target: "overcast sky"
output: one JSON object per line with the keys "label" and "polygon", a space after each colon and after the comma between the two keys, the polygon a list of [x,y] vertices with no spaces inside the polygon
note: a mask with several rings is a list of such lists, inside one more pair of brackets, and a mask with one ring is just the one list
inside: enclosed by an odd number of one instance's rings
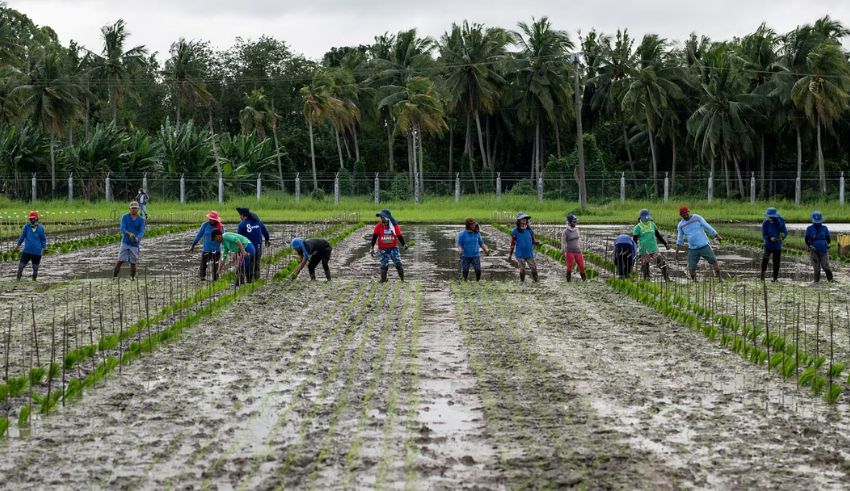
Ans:
{"label": "overcast sky", "polygon": [[615,32],[618,27],[627,27],[635,36],[651,31],[673,40],[683,40],[693,31],[719,40],[750,32],[764,21],[781,33],[827,14],[850,25],[850,0],[644,0],[640,1],[586,0],[422,0],[415,2],[400,0],[311,0],[295,2],[284,0],[5,0],[8,6],[24,12],[38,24],[54,27],[64,45],[72,39],[95,51],[100,51],[99,27],[123,17],[131,33],[130,46],[142,44],[166,58],[171,43],[180,38],[210,40],[214,48],[224,49],[232,45],[236,37],[255,39],[264,34],[283,40],[295,51],[312,58],[320,58],[330,47],[370,43],[375,35],[415,27],[423,34],[438,37],[454,22],[467,20],[514,29],[518,21],[548,15],[556,28],[567,30],[574,38],[578,29],[585,33],[593,27],[602,32]]}

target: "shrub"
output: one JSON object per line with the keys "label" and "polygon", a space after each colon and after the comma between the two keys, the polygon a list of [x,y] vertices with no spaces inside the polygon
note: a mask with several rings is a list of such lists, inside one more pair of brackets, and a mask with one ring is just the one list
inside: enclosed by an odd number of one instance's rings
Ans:
{"label": "shrub", "polygon": [[324,190],[320,188],[316,188],[309,194],[310,198],[316,201],[322,201],[326,198],[326,194]]}
{"label": "shrub", "polygon": [[522,179],[515,183],[508,192],[508,194],[515,195],[520,195],[524,196],[536,194],[536,188],[529,179]]}

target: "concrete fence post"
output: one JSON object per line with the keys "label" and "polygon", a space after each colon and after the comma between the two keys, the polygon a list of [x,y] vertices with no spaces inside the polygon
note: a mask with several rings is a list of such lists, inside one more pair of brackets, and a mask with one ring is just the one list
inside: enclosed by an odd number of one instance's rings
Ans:
{"label": "concrete fence post", "polygon": [[842,207],[845,203],[845,180],[844,173],[842,170],[841,175],[839,181],[839,202]]}
{"label": "concrete fence post", "polygon": [[755,177],[754,172],[751,173],[750,186],[750,201],[751,203],[755,203],[756,199],[756,181]]}
{"label": "concrete fence post", "polygon": [[666,171],[663,183],[663,202],[666,203],[669,201],[669,183],[670,185],[668,174]]}
{"label": "concrete fence post", "polygon": [[500,175],[500,171],[498,174],[497,172],[496,185],[496,196],[497,200],[501,199],[502,191],[502,181]]}
{"label": "concrete fence post", "polygon": [[261,173],[257,173],[256,186],[256,199],[259,201],[261,198],[262,186]]}
{"label": "concrete fence post", "polygon": [[148,180],[146,171],[143,175],[142,185],[142,189],[147,195],[148,191]]}
{"label": "concrete fence post", "polygon": [[542,202],[543,200],[543,195],[544,185],[542,175],[542,173],[538,175],[537,182],[537,198],[538,202]]}
{"label": "concrete fence post", "polygon": [[799,207],[801,200],[801,177],[798,175],[795,180],[795,205]]}
{"label": "concrete fence post", "polygon": [[375,204],[379,204],[380,202],[380,183],[379,174],[377,173],[375,174],[374,183],[374,200]]}
{"label": "concrete fence post", "polygon": [[37,198],[37,180],[36,173],[32,173],[31,186],[31,199],[34,203],[35,202]]}
{"label": "concrete fence post", "polygon": [[420,176],[418,172],[414,172],[414,203],[419,205],[420,201],[421,193],[420,188],[421,184],[420,180]]}
{"label": "concrete fence post", "polygon": [[460,201],[461,191],[461,184],[460,180],[459,173],[456,173],[455,186],[455,201],[458,202]]}
{"label": "concrete fence post", "polygon": [[340,187],[339,174],[338,171],[335,175],[334,182],[334,201],[335,205],[339,205],[340,195]]}
{"label": "concrete fence post", "polygon": [[109,174],[108,172],[107,175],[105,179],[105,199],[108,203],[112,201],[112,195],[111,184]]}
{"label": "concrete fence post", "polygon": [[620,199],[621,203],[624,203],[625,199],[626,180],[625,179],[624,172],[621,173],[620,186]]}
{"label": "concrete fence post", "polygon": [[73,176],[71,173],[68,178],[68,199],[69,201],[73,201],[74,197],[74,191]]}
{"label": "concrete fence post", "polygon": [[224,184],[223,175],[219,172],[218,179],[218,201],[219,203],[223,203],[224,197]]}
{"label": "concrete fence post", "polygon": [[712,171],[709,175],[707,185],[707,201],[710,202],[713,200],[713,173]]}
{"label": "concrete fence post", "polygon": [[299,203],[301,199],[301,186],[300,173],[297,173],[295,179],[294,189],[295,199],[296,203]]}
{"label": "concrete fence post", "polygon": [[184,174],[181,174],[179,185],[180,191],[180,203],[185,205],[186,201],[186,191],[185,178]]}

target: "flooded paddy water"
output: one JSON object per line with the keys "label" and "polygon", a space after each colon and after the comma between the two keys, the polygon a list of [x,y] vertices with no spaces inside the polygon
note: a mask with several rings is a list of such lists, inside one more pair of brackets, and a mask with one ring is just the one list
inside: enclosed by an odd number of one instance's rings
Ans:
{"label": "flooded paddy water", "polygon": [[[520,487],[677,489],[682,488],[844,488],[850,472],[850,416],[845,395],[833,406],[775,372],[771,372],[606,284],[604,269],[599,280],[566,283],[562,264],[538,254],[541,282],[519,282],[515,264],[506,259],[511,237],[488,225],[481,230],[492,254],[482,257],[483,282],[461,283],[455,238],[460,226],[402,225],[411,247],[401,252],[407,282],[401,283],[391,267],[389,283],[378,283],[378,259],[368,254],[372,227],[363,227],[335,245],[331,261],[333,281],[271,281],[189,326],[176,338],[109,375],[80,397],[46,415],[33,414],[31,425],[12,429],[0,443],[0,473],[12,488],[314,488],[512,489]],[[114,297],[105,278],[118,247],[103,247],[45,258],[43,283],[1,284],[0,328],[8,302],[38,301],[36,338],[49,343],[45,310],[72,291],[70,303],[87,301],[86,285],[94,285],[104,302]],[[836,303],[850,292],[843,270],[834,285],[808,285],[802,272],[806,264],[789,257],[783,264],[790,272],[768,291],[778,304],[794,304],[806,291],[809,313],[819,293],[824,316],[830,299],[841,338],[832,342],[837,360],[850,359],[850,331]],[[150,285],[161,297],[167,276],[185,270],[185,287],[193,282],[198,254],[188,254],[192,232],[153,239],[144,245]],[[716,310],[740,297],[752,304],[760,255],[756,249],[721,245],[717,252],[730,281],[712,287]],[[585,247],[604,257],[610,254],[610,240],[625,227],[587,227]],[[29,310],[20,321],[20,304],[13,311],[13,336],[26,340],[30,329]],[[312,230],[272,225],[273,243],[284,244],[293,234],[308,235]],[[670,258],[683,293],[694,299],[703,294],[682,280],[682,267]],[[32,353],[15,351],[12,366],[27,367]],[[0,405],[15,426],[18,405]],[[771,316],[793,316],[793,308],[768,309]],[[537,232],[553,237],[560,227],[540,225]],[[2,264],[0,273],[9,278],[10,264]],[[827,346],[823,331],[812,339]]]}

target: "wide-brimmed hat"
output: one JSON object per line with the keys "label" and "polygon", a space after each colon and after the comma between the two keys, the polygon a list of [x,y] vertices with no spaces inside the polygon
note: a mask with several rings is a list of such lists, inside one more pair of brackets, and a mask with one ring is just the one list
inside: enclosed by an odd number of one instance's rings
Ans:
{"label": "wide-brimmed hat", "polygon": [[206,218],[213,221],[220,222],[221,222],[221,219],[219,215],[215,210],[211,210],[210,212],[206,214]]}
{"label": "wide-brimmed hat", "polygon": [[523,219],[527,219],[530,220],[531,218],[531,216],[522,212],[519,212],[516,216],[516,221],[519,221]]}
{"label": "wide-brimmed hat", "polygon": [[130,201],[129,208],[131,209],[136,208],[134,209],[139,209],[139,203],[136,201],[132,201],[131,203]]}
{"label": "wide-brimmed hat", "polygon": [[811,213],[810,219],[811,218],[812,223],[817,224],[822,224],[824,221],[823,215],[820,210],[816,210]]}
{"label": "wide-brimmed hat", "polygon": [[776,208],[774,207],[768,207],[764,215],[767,218],[780,218],[780,216]]}
{"label": "wide-brimmed hat", "polygon": [[639,213],[639,220],[642,221],[653,221],[653,218],[652,218],[648,209],[641,209]]}
{"label": "wide-brimmed hat", "polygon": [[36,211],[31,211],[28,216],[28,219],[39,219],[39,213]]}

